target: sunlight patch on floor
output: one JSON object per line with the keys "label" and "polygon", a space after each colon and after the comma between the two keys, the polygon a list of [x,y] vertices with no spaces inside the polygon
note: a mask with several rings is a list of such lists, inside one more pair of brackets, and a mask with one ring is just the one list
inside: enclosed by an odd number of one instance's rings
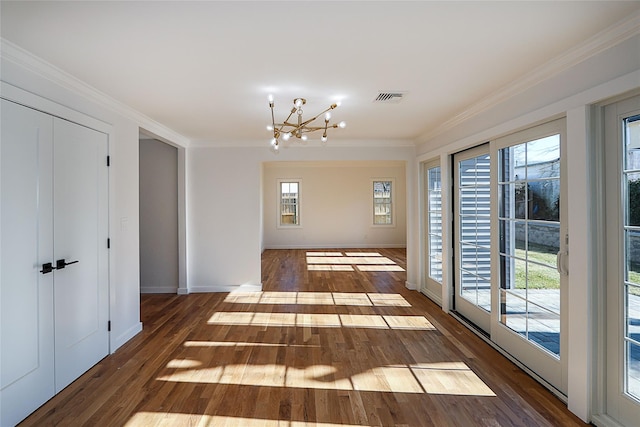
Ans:
{"label": "sunlight patch on floor", "polygon": [[276,364],[238,365],[233,364],[194,369],[177,369],[172,373],[160,376],[156,380],[172,382],[220,384],[265,387],[283,387],[301,389],[313,389],[421,394],[455,395],[468,396],[495,396],[492,390],[463,362],[451,362],[447,363],[424,363],[417,365],[395,365],[374,367],[361,372],[341,372],[336,367],[318,364],[302,368]]}
{"label": "sunlight patch on floor", "polygon": [[209,415],[156,412],[151,412],[143,411],[135,414],[131,418],[124,426],[129,427],[168,426],[172,427],[189,426],[205,426],[228,427],[232,426],[253,427],[352,427],[361,425],[309,422],[311,421],[296,421],[250,418]]}
{"label": "sunlight patch on floor", "polygon": [[388,257],[383,256],[377,252],[306,252],[306,257],[307,269],[310,271],[354,271],[356,269],[362,272],[403,272],[405,270]]}
{"label": "sunlight patch on floor", "polygon": [[329,305],[362,306],[397,307],[411,307],[411,305],[401,294],[385,293],[351,293],[329,292],[277,292],[266,291],[262,292],[231,292],[225,298],[224,303],[251,304],[290,305]]}
{"label": "sunlight patch on floor", "polygon": [[436,330],[435,326],[423,316],[359,315],[318,314],[304,313],[273,313],[251,312],[216,312],[209,319],[207,323],[213,325],[251,326],[270,327],[323,327],[327,328],[352,327],[383,329],[412,330]]}

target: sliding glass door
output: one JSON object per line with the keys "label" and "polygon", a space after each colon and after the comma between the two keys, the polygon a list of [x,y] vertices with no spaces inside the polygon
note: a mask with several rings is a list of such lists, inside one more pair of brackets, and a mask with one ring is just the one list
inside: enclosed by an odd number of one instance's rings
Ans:
{"label": "sliding glass door", "polygon": [[495,247],[499,253],[497,259],[497,297],[496,324],[492,330],[492,339],[559,391],[566,393],[566,370],[563,356],[566,352],[565,312],[568,246],[568,236],[565,217],[564,164],[563,154],[565,121],[558,120],[493,141],[494,152],[497,162],[497,218],[493,220],[497,230]]}
{"label": "sliding glass door", "polygon": [[489,338],[525,365],[542,379],[562,393],[567,391],[566,362],[566,297],[568,242],[565,200],[565,119],[560,119],[503,137],[453,156],[454,180],[454,218],[455,280],[454,307],[456,312],[486,333]]}
{"label": "sliding glass door", "polygon": [[454,155],[454,173],[455,239],[455,285],[454,306],[456,311],[486,332],[490,331],[490,314],[492,307],[491,282],[491,200],[489,144],[481,146]]}

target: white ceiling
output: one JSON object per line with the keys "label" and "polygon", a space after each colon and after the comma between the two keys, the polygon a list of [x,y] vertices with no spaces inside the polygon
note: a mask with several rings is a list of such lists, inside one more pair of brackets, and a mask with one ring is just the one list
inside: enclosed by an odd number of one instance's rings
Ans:
{"label": "white ceiling", "polygon": [[[330,140],[412,139],[438,128],[445,121],[515,83],[532,70],[555,59],[639,9],[640,1],[469,2],[327,1],[269,2],[222,1],[64,2],[1,1],[1,36],[197,143],[269,140],[265,125],[271,121],[266,96],[272,92],[276,103],[276,120],[285,118],[294,97],[306,97],[308,114],[319,112],[339,98],[343,103],[334,113],[334,119],[347,121],[347,128],[330,132]],[[379,91],[408,91],[402,103],[382,105],[371,103]]]}

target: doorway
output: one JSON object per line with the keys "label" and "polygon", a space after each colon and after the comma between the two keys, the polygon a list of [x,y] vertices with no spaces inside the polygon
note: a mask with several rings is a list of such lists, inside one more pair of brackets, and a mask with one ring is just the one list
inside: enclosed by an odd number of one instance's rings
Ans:
{"label": "doorway", "polygon": [[140,243],[140,293],[177,293],[179,286],[179,255],[178,152],[177,148],[163,142],[146,137],[140,137],[139,146]]}

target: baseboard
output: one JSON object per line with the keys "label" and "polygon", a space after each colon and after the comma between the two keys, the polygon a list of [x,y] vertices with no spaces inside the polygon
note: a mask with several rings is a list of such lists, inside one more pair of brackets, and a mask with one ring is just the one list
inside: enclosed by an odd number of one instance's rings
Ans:
{"label": "baseboard", "polygon": [[221,292],[225,293],[236,292],[258,292],[262,291],[262,283],[255,285],[246,284],[244,285],[212,286],[195,286],[188,289],[189,293],[212,293]]}
{"label": "baseboard", "polygon": [[328,244],[314,245],[266,245],[264,250],[269,249],[354,249],[397,248],[406,248],[406,244],[365,244],[359,243],[357,244],[334,244],[326,245]]}
{"label": "baseboard", "polygon": [[421,293],[428,297],[430,299],[441,307],[442,307],[442,299],[441,295],[439,295],[425,288],[421,290]]}
{"label": "baseboard", "polygon": [[141,287],[140,289],[140,293],[143,294],[176,294],[178,290],[177,288],[157,287]]}
{"label": "baseboard", "polygon": [[142,331],[143,327],[142,322],[139,322],[121,334],[117,337],[111,340],[111,346],[110,353],[113,354],[120,347],[136,335]]}
{"label": "baseboard", "polygon": [[179,287],[177,290],[177,294],[180,295],[188,295],[189,293],[189,289],[186,287]]}
{"label": "baseboard", "polygon": [[410,290],[417,290],[417,285],[413,283],[406,281],[405,283],[405,287]]}

